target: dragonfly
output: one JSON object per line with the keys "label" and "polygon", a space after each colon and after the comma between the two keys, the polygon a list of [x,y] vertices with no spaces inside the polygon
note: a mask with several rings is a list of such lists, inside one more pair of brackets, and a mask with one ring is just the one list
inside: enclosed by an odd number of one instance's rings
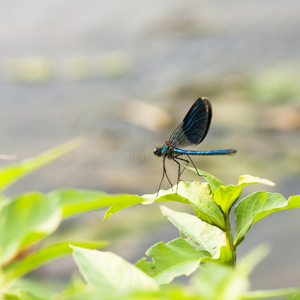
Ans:
{"label": "dragonfly", "polygon": [[[172,188],[173,186],[167,174],[165,164],[166,158],[174,162],[178,165],[177,183],[177,187],[180,180],[181,174],[191,161],[197,173],[200,176],[191,156],[212,155],[232,155],[236,153],[235,149],[214,150],[200,151],[196,151],[181,149],[198,145],[203,141],[206,136],[210,126],[212,115],[212,107],[210,102],[206,97],[202,97],[197,99],[190,109],[181,123],[177,127],[162,147],[156,147],[154,150],[154,155],[158,157],[162,157],[163,163],[163,174],[159,185],[158,192],[160,189],[165,175]],[[181,171],[181,165],[179,161],[182,161],[186,163],[185,167]],[[188,159],[181,158],[185,155]],[[177,194],[177,188],[176,189]]]}

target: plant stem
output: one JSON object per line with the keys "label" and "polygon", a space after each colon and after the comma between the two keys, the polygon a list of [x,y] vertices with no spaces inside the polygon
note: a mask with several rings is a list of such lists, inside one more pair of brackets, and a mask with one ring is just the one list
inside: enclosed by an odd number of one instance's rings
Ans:
{"label": "plant stem", "polygon": [[224,215],[225,219],[225,223],[226,229],[225,233],[227,245],[230,249],[231,250],[233,255],[232,262],[232,266],[235,267],[236,263],[236,250],[234,246],[233,239],[233,237],[231,227],[229,214],[225,214],[227,215]]}

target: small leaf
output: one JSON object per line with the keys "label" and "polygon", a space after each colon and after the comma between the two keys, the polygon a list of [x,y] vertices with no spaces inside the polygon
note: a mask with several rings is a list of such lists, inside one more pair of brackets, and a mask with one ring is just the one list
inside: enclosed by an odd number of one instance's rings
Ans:
{"label": "small leaf", "polygon": [[214,199],[216,202],[221,208],[223,212],[227,215],[229,214],[232,207],[236,202],[239,198],[242,192],[242,187],[252,184],[262,184],[271,185],[271,186],[275,185],[274,183],[268,180],[259,178],[260,177],[254,177],[250,175],[243,175],[239,177],[238,185],[219,186],[219,188],[215,191],[214,195]]}
{"label": "small leaf", "polygon": [[191,215],[187,213],[177,212],[168,208],[164,206],[161,206],[161,210],[163,215],[167,217],[179,230],[182,235],[188,238],[192,241],[199,246],[198,250],[204,250],[209,252],[213,256],[219,253],[221,246],[226,246],[226,240],[224,232],[218,228],[209,224],[204,222],[195,216]]}
{"label": "small leaf", "polygon": [[250,229],[253,224],[261,219],[274,212],[282,210],[296,208],[300,208],[300,196],[291,196],[288,202],[281,194],[273,193],[269,193],[263,191],[257,192],[250,195],[241,200],[235,208],[235,227],[236,229],[234,243],[236,248],[244,238],[246,234]]}
{"label": "small leaf", "polygon": [[61,211],[59,203],[56,201],[50,201],[43,195],[39,193],[29,193],[15,198],[9,202],[3,203],[0,207],[0,264],[5,264],[15,256],[24,247],[41,239],[46,235],[52,233],[59,225],[61,221]]}
{"label": "small leaf", "polygon": [[[218,179],[212,175],[208,173],[201,170],[197,169],[199,174],[203,176],[204,179],[208,182],[211,187],[212,190],[215,191],[221,186],[224,186],[224,184]],[[187,169],[189,169],[197,173],[197,172],[194,168],[190,167],[187,167]]]}
{"label": "small leaf", "polygon": [[136,195],[122,195],[124,196],[119,196],[117,199],[108,210],[105,215],[104,221],[105,220],[110,216],[121,210],[130,206],[131,206],[142,203],[144,199]]}
{"label": "small leaf", "polygon": [[136,266],[151,276],[160,284],[166,284],[172,281],[176,277],[184,275],[188,276],[192,273],[197,269],[202,258],[207,257],[211,257],[210,253],[206,251],[196,251],[184,238],[178,238],[166,244],[162,242],[156,244],[149,249],[146,254],[151,258],[152,258],[152,262],[148,262],[144,259],[142,259],[138,262],[137,262]]}
{"label": "small leaf", "polygon": [[231,208],[234,204],[239,198],[242,192],[242,188],[239,186],[230,185],[228,186],[221,186],[215,191],[214,195],[214,199],[216,203],[220,206],[223,212],[227,215],[229,214]]}
{"label": "small leaf", "polygon": [[247,174],[239,177],[238,185],[240,186],[244,186],[252,184],[263,184],[271,186],[273,186],[276,184],[271,181],[266,179],[261,179],[263,178],[255,177]]}
{"label": "small leaf", "polygon": [[30,272],[44,265],[49,262],[62,257],[70,254],[73,252],[69,245],[71,244],[78,247],[90,248],[91,249],[96,249],[104,247],[108,245],[108,242],[104,241],[64,241],[66,242],[61,242],[47,247],[37,251],[30,255],[26,257],[20,262],[14,265],[8,269],[9,273],[5,276],[11,280]]}
{"label": "small leaf", "polygon": [[157,290],[158,286],[152,278],[133,265],[116,255],[110,252],[104,252],[76,247],[71,247],[74,249],[73,253],[73,257],[81,273],[89,285],[96,289],[100,289],[104,288],[124,291],[145,290]]}
{"label": "small leaf", "polygon": [[22,177],[35,170],[47,164],[56,159],[62,155],[78,147],[81,143],[82,139],[78,138],[70,141],[31,159],[27,159],[19,163],[3,167],[0,170],[0,191],[7,187]]}
{"label": "small leaf", "polygon": [[229,265],[232,266],[233,258],[233,254],[231,250],[226,246],[222,246],[218,249],[220,250],[212,257],[209,257],[203,258],[201,262],[213,262],[225,265]]}

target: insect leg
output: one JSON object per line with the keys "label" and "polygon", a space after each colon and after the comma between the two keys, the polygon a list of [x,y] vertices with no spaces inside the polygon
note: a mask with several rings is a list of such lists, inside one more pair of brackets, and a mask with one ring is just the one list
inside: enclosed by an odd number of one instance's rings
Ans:
{"label": "insect leg", "polygon": [[187,154],[186,154],[191,162],[192,162],[193,166],[195,169],[199,177],[200,176],[204,176],[200,174],[199,174],[198,170],[190,156]]}
{"label": "insect leg", "polygon": [[168,176],[166,171],[165,164],[165,157],[163,160],[163,168],[164,174],[165,174],[167,179],[171,186],[172,189],[173,187],[173,185]]}
{"label": "insect leg", "polygon": [[157,198],[162,184],[165,174],[166,174],[165,169],[165,157],[163,157],[163,174],[158,188],[156,198]]}
{"label": "insect leg", "polygon": [[188,165],[189,164],[189,160],[184,159],[179,157],[176,158],[187,163],[186,164],[185,166],[182,170],[180,174],[180,177],[181,175],[185,169]]}
{"label": "insect leg", "polygon": [[[180,169],[181,165],[180,164],[176,159],[178,157],[173,157],[172,159],[178,166],[178,174],[177,179],[176,192],[176,194],[178,190],[178,186],[180,179],[181,172]],[[180,159],[179,157],[178,159]]]}

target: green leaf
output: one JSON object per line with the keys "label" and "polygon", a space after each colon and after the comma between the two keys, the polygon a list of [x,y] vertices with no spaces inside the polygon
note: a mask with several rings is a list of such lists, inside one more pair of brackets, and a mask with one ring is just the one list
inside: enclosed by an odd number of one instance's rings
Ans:
{"label": "green leaf", "polygon": [[0,291],[0,299],[7,300],[46,300],[46,298],[41,298],[33,295],[24,291],[16,290],[18,291],[14,291],[2,293]]}
{"label": "green leaf", "polygon": [[243,175],[239,177],[238,185],[219,186],[215,191],[214,189],[214,199],[216,202],[221,208],[223,212],[227,215],[229,214],[232,207],[236,202],[239,198],[242,192],[242,187],[252,184],[260,184],[271,185],[271,186],[275,185],[274,183],[268,180],[257,177],[254,177],[250,175]]}
{"label": "green leaf", "polygon": [[136,195],[124,195],[123,197],[119,196],[114,202],[107,212],[106,212],[104,220],[105,220],[113,214],[114,214],[120,210],[134,205],[142,203],[144,199]]}
{"label": "green leaf", "polygon": [[88,207],[96,208],[108,206],[111,206],[107,212],[105,218],[106,219],[112,214],[113,214],[124,208],[137,204],[150,204],[156,201],[173,201],[192,205],[198,217],[204,221],[221,229],[225,229],[225,223],[223,215],[218,206],[213,199],[211,189],[207,183],[196,182],[190,183],[181,181],[178,186],[178,192],[176,195],[172,189],[165,191],[161,190],[158,199],[156,194],[144,195],[141,197],[134,195],[120,195],[108,196],[105,194],[91,194],[91,199],[85,202],[81,200],[83,196],[78,196],[78,201],[74,195],[66,197],[71,199],[69,204],[65,201],[64,216],[70,215],[75,212],[84,209],[85,205],[83,203],[87,204]]}
{"label": "green leaf", "polygon": [[133,265],[116,255],[110,252],[104,252],[76,247],[71,247],[74,249],[73,253],[73,257],[81,273],[89,285],[96,289],[100,289],[104,288],[123,291],[146,290],[157,290],[158,286],[152,278]]}
{"label": "green leaf", "polygon": [[186,168],[189,169],[197,173],[198,170],[198,173],[203,176],[204,179],[208,182],[211,187],[212,191],[216,191],[220,186],[224,186],[224,184],[218,179],[212,175],[208,173],[201,170],[197,169],[197,171],[196,172],[195,168],[189,167]]}
{"label": "green leaf", "polygon": [[14,266],[9,268],[7,276],[11,280],[30,272],[44,265],[49,262],[59,258],[63,257],[72,253],[72,249],[70,248],[70,244],[78,247],[82,247],[92,249],[96,249],[106,247],[109,243],[105,241],[64,241],[66,242],[61,242],[47,247],[37,251],[30,255],[24,258],[21,262],[14,264]]}
{"label": "green leaf", "polygon": [[217,227],[224,231],[225,227],[225,223],[224,218],[222,212],[214,200],[210,187],[207,183],[199,182],[193,182],[191,183],[183,181],[179,181],[177,194],[172,193],[172,190],[160,191],[161,196],[156,199],[156,194],[152,195],[144,195],[145,201],[143,204],[148,204],[154,201],[174,201],[189,204],[193,207],[198,218],[205,222]]}
{"label": "green leaf", "polygon": [[56,159],[62,155],[78,147],[81,143],[82,139],[78,138],[70,141],[62,145],[44,153],[31,159],[27,159],[19,163],[3,167],[0,170],[0,191],[7,187],[22,177],[35,170],[47,164]]}
{"label": "green leaf", "polygon": [[192,280],[192,285],[201,300],[211,300],[215,299],[230,300],[238,300],[248,291],[250,284],[248,277],[254,266],[265,257],[267,250],[266,248],[261,246],[250,252],[246,257],[242,258],[241,263],[234,268],[220,264],[212,264],[212,263],[203,265],[203,269],[196,273]]}
{"label": "green leaf", "polygon": [[219,299],[226,300],[239,300],[241,295],[247,291],[250,285],[247,276],[238,270],[232,268],[228,266],[219,264],[206,264],[203,270],[199,271],[193,279],[191,284],[201,300],[215,300]]}
{"label": "green leaf", "polygon": [[60,202],[62,206],[63,212],[63,217],[66,218],[71,216],[77,214],[88,211],[111,206],[107,212],[105,218],[106,219],[111,215],[122,209],[142,202],[144,199],[140,197],[133,195],[126,195],[122,194],[110,195],[103,192],[86,190],[67,189],[63,189],[52,192],[47,195],[51,202],[53,198],[54,199]]}
{"label": "green leaf", "polygon": [[218,255],[220,251],[221,246],[226,246],[226,240],[224,232],[218,228],[209,224],[204,222],[195,216],[191,215],[187,213],[177,212],[168,208],[164,206],[161,206],[161,210],[163,215],[169,219],[179,230],[182,236],[186,237],[191,240],[198,245],[198,250],[204,250],[208,252],[213,256],[216,254]]}
{"label": "green leaf", "polygon": [[271,186],[273,186],[276,184],[271,181],[266,179],[261,179],[263,178],[255,177],[247,174],[239,177],[238,185],[242,187],[243,186],[249,185],[252,184],[263,184]]}
{"label": "green leaf", "polygon": [[242,200],[241,200],[235,208],[235,227],[236,229],[234,243],[236,248],[244,238],[246,234],[250,229],[253,224],[261,219],[274,212],[282,210],[296,208],[300,208],[300,196],[293,196],[287,201],[281,194],[275,193],[269,193],[262,191],[251,194]]}
{"label": "green leaf", "polygon": [[166,244],[162,242],[158,243],[150,248],[146,253],[151,259],[152,257],[152,262],[147,262],[145,258],[142,259],[135,265],[149,275],[153,277],[159,284],[166,284],[172,281],[176,277],[184,275],[188,276],[192,273],[197,269],[202,258],[207,257],[211,257],[210,253],[206,251],[196,251],[184,238],[178,238]]}
{"label": "green leaf", "polygon": [[224,217],[222,212],[214,200],[212,190],[211,192],[210,186],[206,183],[196,182],[190,183],[181,181],[179,184],[178,189],[178,193],[183,197],[187,199],[189,203],[193,206],[196,214],[198,218],[205,222],[217,227],[224,231],[225,229],[225,222]]}
{"label": "green leaf", "polygon": [[9,202],[3,203],[0,207],[0,264],[2,265],[8,262],[23,248],[41,239],[48,234],[52,233],[59,226],[61,219],[61,211],[59,203],[56,201],[50,201],[43,195],[39,193],[29,193],[15,198]]}
{"label": "green leaf", "polygon": [[242,188],[239,186],[230,185],[228,186],[221,186],[215,191],[214,195],[214,199],[216,203],[220,206],[223,212],[227,215],[229,215],[230,209],[239,198],[242,192]]}
{"label": "green leaf", "polygon": [[212,257],[209,257],[203,258],[201,262],[213,262],[221,264],[228,265],[232,266],[233,256],[233,254],[231,250],[226,246],[222,246],[218,249],[220,250]]}

